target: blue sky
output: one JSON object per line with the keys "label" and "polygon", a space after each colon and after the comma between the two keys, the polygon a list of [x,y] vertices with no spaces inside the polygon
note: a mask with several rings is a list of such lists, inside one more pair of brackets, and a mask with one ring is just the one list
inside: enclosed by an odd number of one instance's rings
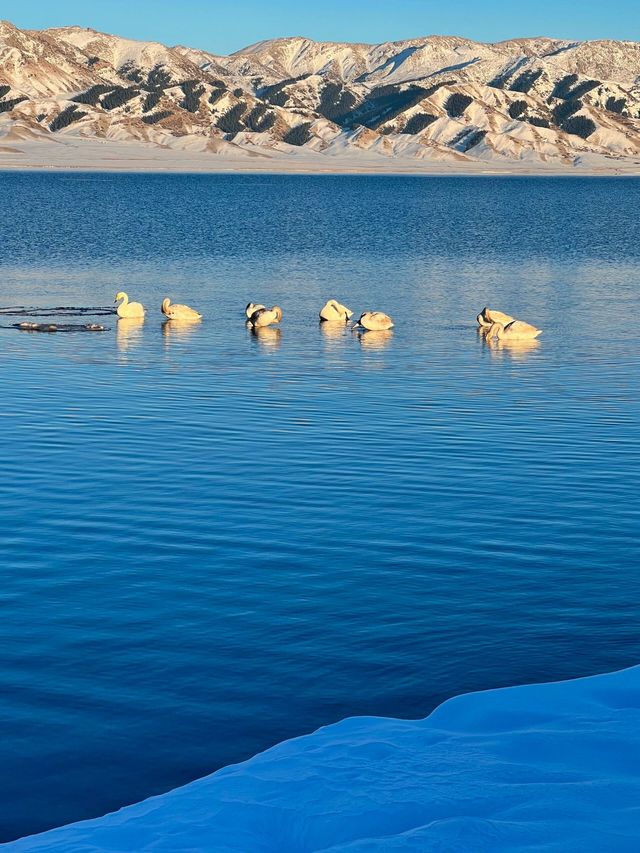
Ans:
{"label": "blue sky", "polygon": [[558,0],[418,0],[285,0],[276,3],[263,0],[110,0],[102,3],[88,3],[84,0],[1,0],[0,16],[21,27],[36,28],[77,24],[130,37],[199,47],[218,53],[227,53],[262,39],[288,35],[306,35],[316,39],[376,42],[432,34],[456,34],[484,41],[491,41],[520,36],[547,35],[573,39],[600,38],[640,39],[640,14],[637,0],[592,1]]}

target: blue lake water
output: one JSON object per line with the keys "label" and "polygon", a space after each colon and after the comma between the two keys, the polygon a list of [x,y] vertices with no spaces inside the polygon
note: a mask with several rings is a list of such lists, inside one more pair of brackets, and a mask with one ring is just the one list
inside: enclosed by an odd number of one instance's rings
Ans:
{"label": "blue lake water", "polygon": [[[424,717],[439,701],[463,691],[590,674],[638,663],[640,475],[640,245],[637,215],[640,179],[94,175],[1,174],[0,306],[109,305],[121,288],[150,309],[142,327],[106,317],[107,333],[40,335],[1,327],[0,593],[0,841],[98,814],[179,785],[283,740],[352,714]],[[486,303],[544,328],[538,347],[489,346],[477,335],[474,316]],[[320,329],[316,312],[329,296],[354,308],[386,310],[397,323],[390,336]],[[283,306],[283,324],[256,337],[244,327],[243,308],[250,300]],[[191,328],[164,326],[158,307],[165,294],[203,310],[203,323]]]}

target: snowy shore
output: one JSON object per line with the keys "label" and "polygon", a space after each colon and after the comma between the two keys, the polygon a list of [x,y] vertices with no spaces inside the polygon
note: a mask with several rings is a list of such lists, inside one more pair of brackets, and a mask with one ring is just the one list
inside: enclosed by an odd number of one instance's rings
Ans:
{"label": "snowy shore", "polygon": [[110,814],[0,846],[7,853],[60,853],[214,851],[249,853],[404,851],[563,851],[636,851],[640,830],[640,670],[640,665],[623,671],[565,682],[509,688],[459,696],[442,704],[426,720],[412,721],[378,718],[352,718],[280,744],[242,764],[231,766],[183,787]]}
{"label": "snowy shore", "polygon": [[301,149],[290,152],[236,147],[218,154],[198,148],[166,147],[137,142],[83,138],[62,135],[48,142],[6,137],[0,139],[0,170],[80,172],[238,173],[347,174],[466,175],[540,175],[591,176],[640,175],[640,164],[627,159],[618,160],[595,155],[586,155],[574,165],[564,164],[557,159],[546,163],[537,159],[455,162],[448,160],[390,157],[372,152],[343,152],[330,155]]}

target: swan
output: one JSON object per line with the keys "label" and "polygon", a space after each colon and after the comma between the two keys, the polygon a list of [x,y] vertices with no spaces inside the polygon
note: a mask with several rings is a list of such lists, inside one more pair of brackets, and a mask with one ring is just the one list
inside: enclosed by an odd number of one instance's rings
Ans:
{"label": "swan", "polygon": [[530,340],[535,338],[540,335],[542,331],[534,326],[523,321],[518,320],[515,320],[505,325],[499,322],[494,322],[489,329],[487,333],[487,341],[495,337],[499,340],[511,341],[512,340]]}
{"label": "swan", "polygon": [[170,299],[169,298],[165,298],[162,303],[161,308],[162,313],[166,315],[171,320],[193,321],[201,319],[202,315],[191,307],[181,304],[171,304]]}
{"label": "swan", "polygon": [[333,299],[328,300],[319,313],[320,320],[327,322],[342,322],[346,323],[352,316],[353,312],[345,306]]}
{"label": "swan", "polygon": [[362,313],[358,321],[353,324],[355,327],[359,325],[368,330],[375,331],[382,331],[390,329],[394,326],[392,319],[387,315],[381,312],[372,312],[371,311]]}
{"label": "swan", "polygon": [[246,307],[245,311],[247,319],[250,319],[253,313],[257,312],[256,311],[265,309],[265,306],[261,304],[255,303],[250,302]]}
{"label": "swan", "polygon": [[124,292],[118,292],[115,297],[114,303],[122,300],[117,308],[117,313],[119,317],[126,318],[137,318],[144,317],[145,311],[144,307],[141,303],[135,302],[129,302],[128,295]]}
{"label": "swan", "polygon": [[514,321],[515,318],[502,312],[490,309],[489,307],[485,307],[477,316],[477,321],[480,327],[485,329],[489,329],[493,323],[500,323],[505,326],[509,323]]}
{"label": "swan", "polygon": [[271,325],[271,324],[280,322],[283,316],[281,307],[274,306],[270,309],[264,308],[255,310],[249,319],[250,324],[255,328],[259,328]]}

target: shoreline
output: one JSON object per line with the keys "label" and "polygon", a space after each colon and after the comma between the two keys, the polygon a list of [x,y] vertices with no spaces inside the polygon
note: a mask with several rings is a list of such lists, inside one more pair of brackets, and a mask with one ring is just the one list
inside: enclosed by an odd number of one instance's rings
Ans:
{"label": "shoreline", "polygon": [[241,763],[234,764],[168,792],[141,801],[101,817],[77,822],[0,845],[5,853],[77,853],[108,848],[126,853],[167,853],[183,848],[198,853],[218,848],[233,853],[262,849],[266,840],[277,850],[293,850],[305,838],[310,849],[339,851],[356,845],[391,844],[402,850],[446,849],[463,839],[473,839],[476,853],[555,847],[562,838],[573,849],[635,850],[640,812],[640,780],[628,755],[640,747],[640,665],[621,670],[564,681],[522,685],[461,694],[443,702],[424,719],[413,720],[377,717],[352,717],[278,744]]}
{"label": "shoreline", "polygon": [[394,159],[364,151],[357,156],[325,155],[306,151],[298,153],[240,151],[236,156],[207,152],[162,148],[140,143],[68,138],[52,143],[13,140],[5,145],[0,139],[0,173],[28,172],[71,173],[85,172],[111,174],[123,173],[224,175],[229,174],[256,175],[327,175],[433,177],[640,177],[640,162],[621,162],[617,164],[551,165],[512,162],[504,163],[446,163],[432,160]]}
{"label": "shoreline", "polygon": [[0,163],[0,175],[23,174],[80,174],[177,176],[181,175],[206,176],[281,176],[304,177],[370,177],[453,178],[566,178],[570,179],[591,178],[640,178],[640,170],[627,172],[598,170],[572,171],[476,170],[426,171],[359,169],[297,169],[279,168],[251,169],[239,167],[219,168],[199,168],[195,166],[187,166],[175,168],[161,168],[151,164],[116,167],[105,167],[98,165],[65,166],[56,164],[44,165],[8,165]]}
{"label": "shoreline", "polygon": [[358,168],[287,168],[280,164],[266,168],[254,169],[236,165],[222,167],[218,164],[209,168],[191,164],[161,167],[153,163],[124,164],[120,166],[95,164],[80,164],[71,166],[59,164],[7,164],[0,161],[0,174],[102,174],[106,175],[129,174],[166,176],[177,175],[218,176],[260,176],[337,177],[368,177],[457,178],[612,178],[640,178],[640,168],[636,170],[537,170],[511,169],[507,170],[471,169],[429,170]]}

